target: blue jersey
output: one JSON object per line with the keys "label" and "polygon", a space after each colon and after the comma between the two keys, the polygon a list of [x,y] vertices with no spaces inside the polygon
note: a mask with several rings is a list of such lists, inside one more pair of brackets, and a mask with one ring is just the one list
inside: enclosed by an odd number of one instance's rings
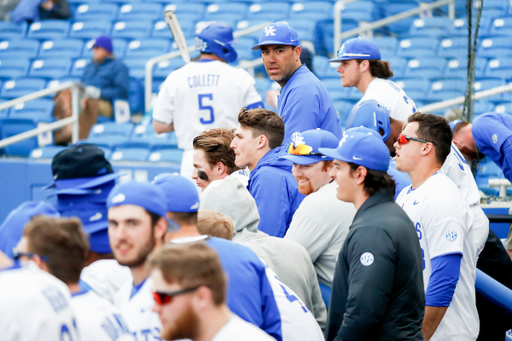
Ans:
{"label": "blue jersey", "polygon": [[341,123],[333,102],[323,83],[304,65],[302,64],[288,80],[282,89],[278,99],[277,113],[282,117],[285,124],[285,135],[283,144],[287,145],[292,142],[292,135],[297,132],[302,132],[313,129],[319,128],[333,133],[338,139],[342,139],[342,134]]}
{"label": "blue jersey", "polygon": [[486,113],[475,118],[473,122],[472,131],[473,137],[476,145],[481,152],[492,159],[503,171],[506,178],[512,182],[512,118],[509,114],[497,113]]}
{"label": "blue jersey", "polygon": [[247,247],[227,240],[216,238],[210,238],[206,244],[216,251],[218,255],[222,266],[228,277],[227,300],[228,306],[233,312],[246,321],[255,325],[277,340],[282,341],[281,316],[270,284],[267,278],[265,266],[257,256]]}

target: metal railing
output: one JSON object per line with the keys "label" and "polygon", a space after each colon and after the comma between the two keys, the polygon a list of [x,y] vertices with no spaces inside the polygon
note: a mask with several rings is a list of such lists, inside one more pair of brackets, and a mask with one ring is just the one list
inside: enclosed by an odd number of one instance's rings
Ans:
{"label": "metal railing", "polygon": [[0,149],[7,146],[38,135],[44,133],[52,131],[65,126],[69,124],[73,124],[72,133],[72,144],[78,142],[79,134],[79,127],[78,123],[79,111],[79,91],[78,84],[70,81],[57,86],[45,89],[5,102],[0,104],[0,111],[28,101],[47,96],[47,95],[70,88],[72,89],[72,116],[28,131],[19,134],[2,140],[0,140]]}
{"label": "metal railing", "polygon": [[447,5],[449,6],[449,18],[453,20],[455,17],[455,4],[454,0],[442,0],[431,3],[420,3],[419,7],[370,23],[360,23],[360,27],[341,33],[341,12],[343,9],[345,4],[355,1],[345,0],[341,0],[336,3],[334,7],[334,56],[340,47],[341,43],[344,39],[362,34],[362,33],[386,26],[390,24],[409,17],[421,14],[421,13],[430,11],[436,8]]}
{"label": "metal railing", "polygon": [[[152,96],[152,85],[153,77],[152,70],[155,65],[163,61],[175,58],[182,56],[179,51],[174,51],[151,59],[146,63],[145,70],[145,110],[146,112],[150,109]],[[260,30],[267,25],[271,24],[271,22],[266,22],[241,30],[235,31],[233,34],[234,38],[240,37]],[[248,68],[257,66],[262,64],[261,58],[254,60],[246,62],[240,62],[239,67],[244,68]],[[195,51],[195,46],[193,45],[188,47],[189,52]],[[258,64],[258,60],[261,62]]]}

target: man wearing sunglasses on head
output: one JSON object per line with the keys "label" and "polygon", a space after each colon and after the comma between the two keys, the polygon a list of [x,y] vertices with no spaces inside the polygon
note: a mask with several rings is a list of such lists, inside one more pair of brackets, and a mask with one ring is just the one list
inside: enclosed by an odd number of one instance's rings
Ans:
{"label": "man wearing sunglasses on head", "polygon": [[406,212],[414,223],[422,250],[423,262],[423,279],[425,291],[425,314],[422,331],[425,340],[469,341],[478,338],[479,322],[475,301],[476,258],[477,254],[473,230],[473,215],[457,187],[447,176],[440,171],[451,149],[452,133],[449,124],[444,118],[430,114],[416,113],[408,118],[408,123],[395,144],[397,169],[409,174],[413,185],[407,187],[400,193],[397,202]]}
{"label": "man wearing sunglasses on head", "polygon": [[186,244],[169,244],[152,255],[148,261],[154,289],[153,294],[155,303],[153,309],[159,316],[162,326],[162,339],[168,340],[189,339],[193,341],[235,341],[239,340],[256,341],[270,341],[274,339],[255,326],[243,320],[231,312],[226,303],[226,291],[227,279],[222,269],[218,256],[214,250],[202,243],[188,243]]}
{"label": "man wearing sunglasses on head", "polygon": [[292,173],[298,184],[299,192],[307,196],[302,202],[295,213],[285,238],[295,241],[304,246],[310,256],[315,268],[326,304],[328,304],[336,262],[342,244],[348,233],[348,229],[355,214],[355,209],[352,204],[343,202],[336,199],[337,185],[330,173],[332,166],[333,158],[325,156],[319,152],[318,148],[336,148],[340,140],[336,136],[325,130],[316,129],[303,132],[294,135],[294,140],[289,146],[287,155],[281,157],[293,163]]}

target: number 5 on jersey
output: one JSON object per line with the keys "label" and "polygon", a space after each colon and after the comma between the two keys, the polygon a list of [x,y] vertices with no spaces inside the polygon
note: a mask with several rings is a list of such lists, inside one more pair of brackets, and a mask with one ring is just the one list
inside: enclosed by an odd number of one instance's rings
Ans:
{"label": "number 5 on jersey", "polygon": [[208,105],[208,100],[213,101],[213,94],[198,94],[198,98],[199,110],[208,110],[209,112],[209,118],[205,119],[206,118],[200,118],[200,123],[205,124],[209,124],[213,123],[215,119],[214,114],[214,110],[212,106]]}

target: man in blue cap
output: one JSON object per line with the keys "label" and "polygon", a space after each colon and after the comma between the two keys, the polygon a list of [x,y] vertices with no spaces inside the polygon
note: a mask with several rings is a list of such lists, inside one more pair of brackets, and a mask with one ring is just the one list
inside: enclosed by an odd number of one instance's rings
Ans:
{"label": "man in blue cap", "polygon": [[340,72],[342,87],[356,87],[363,95],[362,101],[373,99],[378,101],[390,108],[390,112],[391,118],[402,121],[406,121],[408,117],[417,111],[414,103],[397,84],[389,80],[393,75],[389,62],[381,60],[381,54],[377,45],[370,40],[362,38],[352,38],[343,43],[335,58],[329,60],[329,62],[342,62],[336,71]]}
{"label": "man in blue cap", "polygon": [[339,139],[342,135],[341,124],[333,102],[324,85],[300,60],[301,49],[297,32],[291,27],[284,23],[278,22],[267,26],[261,30],[258,43],[252,49],[260,49],[265,68],[270,78],[281,86],[281,93],[278,99],[277,112],[285,123],[285,133],[284,144],[288,145],[292,140],[293,135],[307,130],[319,128],[332,132]]}
{"label": "man in blue cap", "polygon": [[389,152],[379,136],[371,132],[366,133],[347,130],[337,148],[318,148],[321,153],[334,159],[334,167],[331,173],[338,184],[337,199],[353,203],[357,211],[338,258],[333,284],[326,340],[424,340],[421,331],[424,312],[424,297],[422,275],[422,257],[417,234],[413,224],[406,214],[394,201],[394,181],[386,172],[389,166]]}
{"label": "man in blue cap", "polygon": [[295,213],[285,238],[299,243],[308,251],[316,271],[325,303],[329,301],[337,257],[348,232],[349,227],[355,214],[355,210],[352,204],[346,203],[336,199],[337,184],[330,173],[332,166],[333,158],[320,154],[318,148],[335,148],[340,141],[331,133],[324,130],[316,129],[297,134],[296,139],[289,147],[288,154],[281,157],[293,162],[292,173],[298,183],[299,192],[306,196]]}

